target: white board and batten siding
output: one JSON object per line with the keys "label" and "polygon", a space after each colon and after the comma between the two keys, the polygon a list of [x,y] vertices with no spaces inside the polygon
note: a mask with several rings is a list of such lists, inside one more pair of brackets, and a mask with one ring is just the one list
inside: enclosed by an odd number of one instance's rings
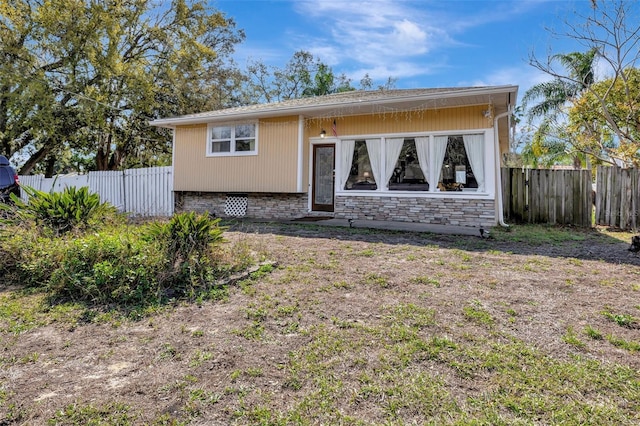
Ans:
{"label": "white board and batten siding", "polygon": [[99,194],[101,201],[110,203],[120,211],[137,216],[171,216],[174,211],[173,178],[173,166],[132,169],[121,171],[94,171],[84,175],[62,175],[52,178],[45,178],[41,175],[29,176],[19,176],[21,185],[30,187],[45,192],[59,192],[68,187],[89,187],[90,192]]}

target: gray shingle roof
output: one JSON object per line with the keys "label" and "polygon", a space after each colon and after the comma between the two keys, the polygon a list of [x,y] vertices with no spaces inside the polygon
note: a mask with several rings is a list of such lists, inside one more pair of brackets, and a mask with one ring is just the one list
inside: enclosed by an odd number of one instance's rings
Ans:
{"label": "gray shingle roof", "polygon": [[[351,91],[320,96],[299,98],[272,103],[249,105],[162,119],[151,121],[151,125],[166,127],[182,124],[190,124],[227,119],[256,118],[268,116],[278,116],[296,114],[322,114],[331,111],[338,111],[345,108],[349,108],[353,111],[360,108],[365,109],[375,105],[391,105],[396,108],[404,106],[410,108],[418,103],[435,99],[449,99],[450,106],[478,103],[487,103],[490,95],[515,93],[511,102],[515,103],[515,95],[518,86],[484,86],[477,87],[433,88],[381,90],[367,91]],[[450,100],[458,98],[457,102]]]}

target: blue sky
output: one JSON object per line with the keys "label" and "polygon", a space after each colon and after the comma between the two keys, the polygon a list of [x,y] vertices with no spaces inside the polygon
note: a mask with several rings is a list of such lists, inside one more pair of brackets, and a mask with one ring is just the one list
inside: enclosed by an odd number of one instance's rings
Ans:
{"label": "blue sky", "polygon": [[563,32],[565,21],[575,22],[578,13],[584,15],[590,12],[590,0],[519,0],[509,1],[487,0],[315,0],[212,0],[211,5],[236,21],[237,27],[246,31],[246,41],[237,47],[235,59],[243,69],[249,59],[283,67],[296,50],[306,50],[316,55],[337,74],[345,73],[355,87],[367,72],[377,84],[383,84],[389,76],[396,78],[396,88],[448,87],[517,84],[520,97],[531,85],[549,79],[527,63],[532,51],[540,58],[546,58],[549,53],[565,53],[587,50],[572,40],[553,37],[546,27]]}

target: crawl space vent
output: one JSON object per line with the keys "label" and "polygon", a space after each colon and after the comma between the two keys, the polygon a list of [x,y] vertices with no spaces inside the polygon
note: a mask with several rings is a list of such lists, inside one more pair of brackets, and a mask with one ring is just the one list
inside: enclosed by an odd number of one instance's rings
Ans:
{"label": "crawl space vent", "polygon": [[248,202],[246,195],[228,195],[226,199],[225,207],[224,211],[225,215],[229,216],[238,217],[242,217],[246,215],[247,208]]}

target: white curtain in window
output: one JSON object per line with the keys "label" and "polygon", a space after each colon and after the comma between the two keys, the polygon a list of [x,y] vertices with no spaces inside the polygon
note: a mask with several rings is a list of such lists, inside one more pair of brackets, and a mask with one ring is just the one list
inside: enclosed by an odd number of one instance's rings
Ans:
{"label": "white curtain in window", "polygon": [[436,182],[438,181],[443,166],[443,162],[445,157],[448,140],[448,136],[434,136],[434,154],[435,176]]}
{"label": "white curtain in window", "polygon": [[463,135],[463,139],[465,148],[473,173],[478,185],[477,192],[484,192],[484,136],[481,134],[474,134],[472,135]]}
{"label": "white curtain in window", "polygon": [[379,189],[381,186],[381,154],[382,150],[381,146],[380,139],[367,139],[366,142],[367,149],[374,179]]}
{"label": "white curtain in window", "polygon": [[340,190],[344,190],[347,181],[349,177],[354,155],[355,140],[342,140],[341,143],[340,168]]}
{"label": "white curtain in window", "polygon": [[385,177],[384,184],[387,189],[388,185],[390,179],[393,174],[397,161],[402,149],[404,142],[404,138],[391,138],[386,140],[386,147],[385,170]]}
{"label": "white curtain in window", "polygon": [[429,137],[416,137],[415,140],[416,149],[419,163],[422,172],[424,176],[428,184],[429,182],[429,149],[428,145]]}

